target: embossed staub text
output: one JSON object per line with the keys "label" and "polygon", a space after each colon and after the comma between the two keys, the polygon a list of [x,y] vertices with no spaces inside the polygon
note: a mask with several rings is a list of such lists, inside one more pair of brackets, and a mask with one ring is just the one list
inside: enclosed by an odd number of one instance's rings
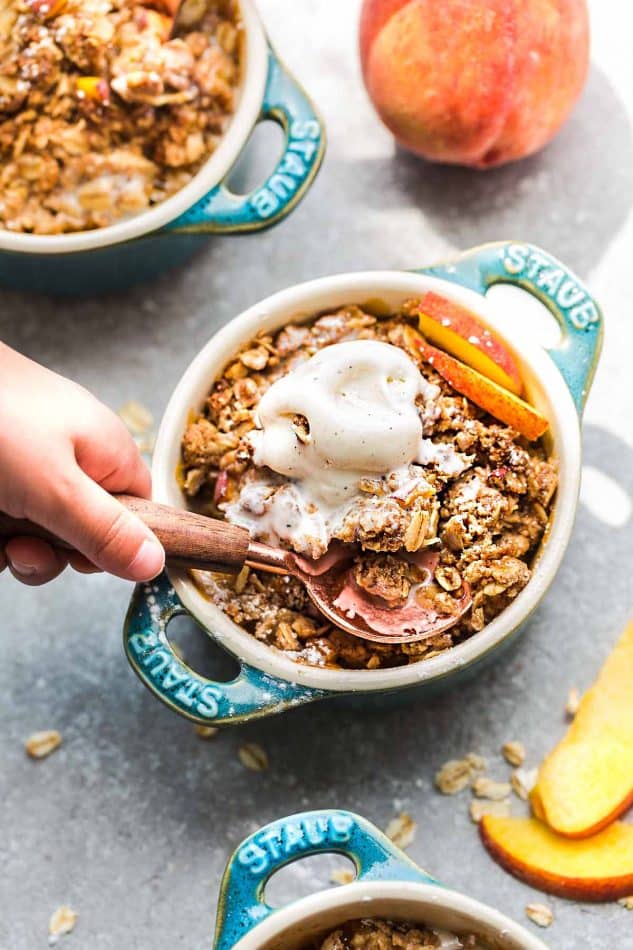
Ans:
{"label": "embossed staub text", "polygon": [[316,118],[302,121],[296,120],[291,124],[286,152],[278,167],[262,187],[251,196],[250,203],[255,213],[262,219],[268,219],[282,209],[285,205],[300,189],[307,178],[319,151],[319,142],[321,135],[321,130]]}
{"label": "embossed staub text", "polygon": [[543,295],[565,312],[573,326],[580,330],[584,330],[599,322],[600,317],[595,304],[585,289],[554,259],[543,252],[523,244],[510,244],[503,252],[502,261],[505,271],[514,277],[524,278],[534,284]]}
{"label": "embossed staub text", "polygon": [[237,852],[237,861],[257,877],[263,875],[274,867],[305,852],[316,848],[331,849],[349,842],[355,822],[350,816],[342,814],[329,814],[291,818],[272,828],[262,832],[247,841]]}

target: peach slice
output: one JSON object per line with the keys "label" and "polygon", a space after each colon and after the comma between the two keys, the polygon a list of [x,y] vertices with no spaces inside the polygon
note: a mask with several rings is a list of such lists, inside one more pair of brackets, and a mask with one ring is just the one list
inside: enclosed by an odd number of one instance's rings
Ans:
{"label": "peach slice", "polygon": [[633,893],[633,825],[616,823],[592,838],[580,841],[574,841],[559,835],[535,818],[497,817],[489,815],[483,818],[479,826],[481,838],[492,857],[503,867],[515,876],[540,890],[571,899],[587,901],[612,901]]}
{"label": "peach slice", "polygon": [[83,97],[104,103],[108,103],[110,98],[110,90],[107,80],[99,76],[79,76],[76,82],[76,87],[79,94]]}
{"label": "peach slice", "polygon": [[523,388],[519,367],[505,344],[471,311],[433,292],[427,292],[419,303],[419,326],[426,338],[432,343],[451,354],[504,388],[520,396]]}
{"label": "peach slice", "polygon": [[48,20],[57,16],[66,6],[67,0],[29,0],[29,5],[32,11],[43,19]]}
{"label": "peach slice", "polygon": [[500,386],[477,371],[444,352],[423,341],[417,343],[424,360],[430,364],[453,388],[500,421],[513,428],[530,441],[540,438],[548,428],[549,424],[546,418],[517,396]]}
{"label": "peach slice", "polygon": [[560,834],[575,838],[589,836],[602,829],[633,804],[633,621],[627,627],[602,669],[593,687],[586,693],[564,738],[542,763],[532,795],[532,803],[535,813]]}

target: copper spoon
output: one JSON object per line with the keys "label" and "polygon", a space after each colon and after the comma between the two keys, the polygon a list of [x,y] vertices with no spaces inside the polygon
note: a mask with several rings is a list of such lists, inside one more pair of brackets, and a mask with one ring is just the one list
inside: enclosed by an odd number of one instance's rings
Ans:
{"label": "copper spoon", "polygon": [[[472,604],[469,587],[464,583],[461,597],[456,600],[455,611],[449,615],[439,613],[418,598],[433,577],[433,555],[410,556],[422,570],[423,579],[402,606],[392,607],[358,587],[353,577],[352,563],[357,551],[352,545],[334,545],[322,559],[311,561],[294,553],[252,540],[247,529],[195,513],[127,495],[117,495],[118,500],[150,528],[164,547],[168,566],[219,572],[238,573],[245,565],[265,572],[293,576],[301,582],[318,610],[331,622],[349,633],[367,640],[386,643],[401,643],[417,641],[436,635],[454,625]],[[65,549],[70,546],[44,529],[28,521],[15,519],[0,512],[0,538],[23,536],[39,537]]]}

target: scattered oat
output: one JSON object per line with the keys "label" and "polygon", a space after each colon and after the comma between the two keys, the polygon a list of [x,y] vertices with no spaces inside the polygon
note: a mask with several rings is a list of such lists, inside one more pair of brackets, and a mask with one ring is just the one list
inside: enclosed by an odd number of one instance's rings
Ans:
{"label": "scattered oat", "polygon": [[508,798],[511,792],[511,787],[509,783],[495,781],[486,776],[479,776],[472,782],[472,789],[474,794],[477,798],[495,801],[501,801]]}
{"label": "scattered oat", "polygon": [[335,884],[343,885],[348,884],[354,881],[355,877],[354,873],[347,869],[339,868],[333,870],[330,876],[330,881]]}
{"label": "scattered oat", "polygon": [[37,759],[41,759],[46,757],[56,750],[61,744],[62,740],[61,734],[56,730],[46,730],[33,733],[28,738],[25,744],[25,748],[28,755],[32,758]]}
{"label": "scattered oat", "polygon": [[141,454],[152,455],[155,447],[156,439],[156,433],[152,431],[136,439],[136,443]]}
{"label": "scattered oat", "polygon": [[535,785],[537,780],[538,772],[538,768],[526,769],[521,767],[514,770],[510,779],[512,789],[517,796],[522,800],[527,801],[531,792]]}
{"label": "scattered oat", "polygon": [[196,734],[200,739],[208,740],[216,736],[219,731],[218,727],[202,725],[197,724],[194,728]]}
{"label": "scattered oat", "polygon": [[242,765],[248,769],[255,772],[262,772],[268,769],[269,765],[268,755],[262,747],[256,743],[247,743],[238,748],[238,756]]}
{"label": "scattered oat", "polygon": [[633,895],[631,896],[627,896],[619,899],[617,904],[619,904],[629,911],[633,911]]}
{"label": "scattered oat", "polygon": [[487,800],[475,799],[470,802],[469,811],[471,820],[475,823],[479,823],[484,816],[505,817],[509,817],[510,813],[510,803],[509,799],[497,800]]}
{"label": "scattered oat", "polygon": [[565,708],[566,716],[572,719],[575,717],[579,707],[581,699],[578,689],[574,687],[570,689]]}
{"label": "scattered oat", "polygon": [[553,911],[546,905],[538,903],[532,903],[525,906],[525,912],[528,918],[539,927],[545,928],[550,926],[554,919]]}
{"label": "scattered oat", "polygon": [[511,765],[517,767],[522,765],[525,760],[526,752],[524,745],[520,742],[516,741],[505,742],[502,748],[502,754],[507,762]]}
{"label": "scattered oat", "polygon": [[58,938],[59,936],[66,935],[72,932],[76,924],[78,917],[78,913],[66,905],[60,907],[54,912],[50,918],[48,926],[48,930],[50,938]]}
{"label": "scattered oat", "polygon": [[484,769],[486,764],[483,758],[474,754],[470,754],[463,759],[457,760],[448,760],[436,774],[435,781],[436,786],[441,793],[447,795],[457,794],[469,785],[475,773]]}
{"label": "scattered oat", "polygon": [[132,434],[140,436],[146,433],[151,427],[153,423],[153,416],[150,410],[137,401],[130,400],[118,410],[118,415]]}
{"label": "scattered oat", "polygon": [[416,832],[417,824],[408,813],[403,812],[391,820],[387,826],[385,833],[390,840],[399,847],[405,849],[413,842]]}

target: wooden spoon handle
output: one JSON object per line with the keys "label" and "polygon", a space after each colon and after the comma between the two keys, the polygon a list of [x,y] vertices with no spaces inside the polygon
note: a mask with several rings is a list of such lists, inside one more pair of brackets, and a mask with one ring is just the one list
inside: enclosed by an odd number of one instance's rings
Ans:
{"label": "wooden spoon handle", "polygon": [[[198,514],[127,495],[116,495],[117,500],[142,520],[155,534],[165,549],[167,562],[172,566],[235,572],[240,570],[248,555],[250,536],[246,529]],[[6,539],[19,536],[37,537],[66,549],[72,547],[43,528],[26,520],[16,519],[0,512],[0,538]]]}

